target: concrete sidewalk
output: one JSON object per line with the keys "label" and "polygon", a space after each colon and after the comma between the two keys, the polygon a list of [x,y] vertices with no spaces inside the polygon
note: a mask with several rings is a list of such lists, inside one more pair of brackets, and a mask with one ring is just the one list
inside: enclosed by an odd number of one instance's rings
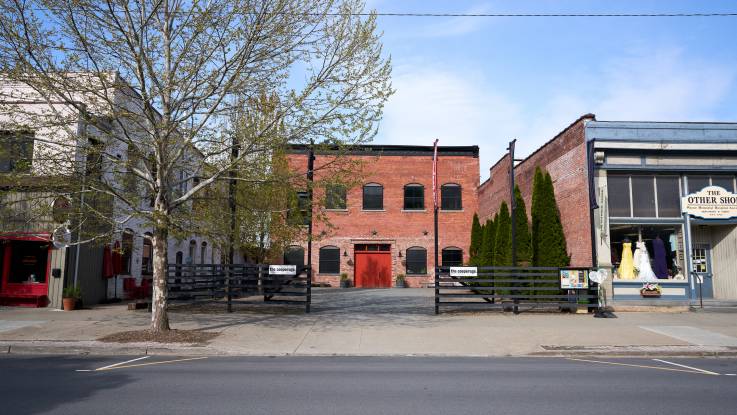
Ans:
{"label": "concrete sidewalk", "polygon": [[617,313],[617,319],[596,319],[587,314],[541,313],[530,312],[517,315],[495,311],[433,313],[433,291],[429,289],[352,290],[314,289],[312,313],[306,315],[301,308],[236,307],[236,312],[229,315],[221,304],[193,307],[174,307],[170,314],[173,328],[214,331],[222,334],[205,346],[147,343],[110,344],[96,341],[101,336],[128,330],[146,329],[150,315],[145,311],[127,311],[125,305],[107,305],[88,310],[65,312],[49,309],[0,308],[0,352],[22,353],[176,354],[256,355],[339,355],[372,356],[416,355],[425,356],[502,356],[595,354],[600,355],[737,356],[737,320],[735,313],[642,313]]}

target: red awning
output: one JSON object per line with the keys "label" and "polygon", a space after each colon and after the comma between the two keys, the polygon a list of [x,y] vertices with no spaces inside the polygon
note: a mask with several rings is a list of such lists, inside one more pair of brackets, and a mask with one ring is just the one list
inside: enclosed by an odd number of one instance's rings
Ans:
{"label": "red awning", "polygon": [[0,240],[16,240],[29,241],[50,242],[52,239],[52,234],[45,232],[11,232],[9,233],[0,233]]}
{"label": "red awning", "polygon": [[122,272],[122,254],[120,245],[120,241],[115,241],[113,248],[112,255],[112,264],[113,274],[117,275]]}

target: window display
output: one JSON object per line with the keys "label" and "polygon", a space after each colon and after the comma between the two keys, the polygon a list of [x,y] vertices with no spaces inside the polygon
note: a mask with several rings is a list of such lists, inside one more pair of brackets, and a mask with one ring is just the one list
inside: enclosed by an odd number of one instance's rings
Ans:
{"label": "window display", "polygon": [[[664,280],[685,280],[683,269],[683,233],[681,225],[611,225],[611,254],[615,280],[649,281]],[[634,244],[635,249],[634,254],[632,250]]]}

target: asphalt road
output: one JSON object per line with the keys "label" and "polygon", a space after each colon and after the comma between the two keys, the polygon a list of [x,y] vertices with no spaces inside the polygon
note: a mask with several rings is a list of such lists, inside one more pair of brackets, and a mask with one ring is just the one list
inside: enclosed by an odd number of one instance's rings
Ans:
{"label": "asphalt road", "polygon": [[78,357],[22,356],[0,356],[0,414],[325,414],[593,414],[668,414],[737,414],[737,375],[737,359],[631,359],[581,358],[589,361],[560,358],[422,358],[312,357],[249,358],[239,357]]}

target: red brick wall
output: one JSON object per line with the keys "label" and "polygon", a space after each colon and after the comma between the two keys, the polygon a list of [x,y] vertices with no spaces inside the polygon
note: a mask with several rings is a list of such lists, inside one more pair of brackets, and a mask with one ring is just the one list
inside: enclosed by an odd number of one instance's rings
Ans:
{"label": "red brick wall", "polygon": [[[384,186],[384,211],[362,211],[362,184],[347,191],[347,211],[327,211],[326,216],[331,226],[318,222],[314,224],[313,262],[315,271],[315,281],[328,282],[333,286],[338,286],[339,275],[321,275],[318,271],[320,247],[330,245],[339,247],[341,254],[341,272],[347,273],[353,280],[354,243],[391,243],[393,279],[397,274],[406,274],[405,263],[406,249],[415,246],[423,247],[427,250],[428,274],[424,276],[407,276],[406,281],[410,286],[417,287],[432,280],[434,259],[432,180],[432,155],[402,155],[366,156],[351,155],[365,162],[362,183],[378,183]],[[441,152],[438,164],[438,186],[447,183],[456,183],[462,186],[462,211],[439,211],[439,245],[441,250],[445,247],[457,247],[463,250],[464,260],[468,260],[468,248],[470,244],[470,231],[473,215],[477,210],[477,190],[479,182],[479,158],[471,156],[444,156]],[[404,184],[417,183],[424,185],[425,211],[403,211]],[[306,171],[306,154],[288,154],[288,160],[294,171],[302,172]],[[315,165],[320,166],[329,158],[317,155]],[[315,179],[319,180],[326,172],[316,169]],[[315,196],[316,205],[320,197]],[[398,257],[400,251],[403,257]]]}
{"label": "red brick wall", "polygon": [[[525,202],[529,217],[531,207],[532,187],[535,169],[538,165],[549,172],[553,180],[556,198],[560,213],[572,266],[588,267],[592,265],[591,236],[590,217],[585,138],[584,131],[586,121],[594,117],[588,114],[579,119],[515,167],[515,182],[519,187]],[[479,216],[483,222],[497,212],[502,201],[509,203],[509,180],[508,175],[509,157],[505,156],[491,168],[490,179],[479,187]]]}

